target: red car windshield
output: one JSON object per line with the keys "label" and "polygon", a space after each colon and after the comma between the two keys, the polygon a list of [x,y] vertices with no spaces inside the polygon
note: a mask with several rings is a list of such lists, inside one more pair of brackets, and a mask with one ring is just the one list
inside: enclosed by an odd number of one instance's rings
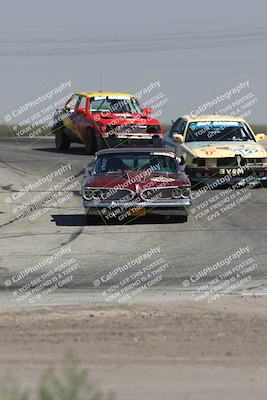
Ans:
{"label": "red car windshield", "polygon": [[142,114],[142,110],[135,98],[130,96],[126,97],[106,96],[108,97],[102,96],[92,97],[90,103],[90,112],[93,113],[107,112],[108,113],[133,113]]}
{"label": "red car windshield", "polygon": [[178,169],[178,165],[175,158],[165,155],[160,154],[138,153],[121,153],[119,154],[110,154],[99,156],[97,160],[93,169],[93,174],[101,174],[118,173],[129,170],[137,171],[152,168],[153,172],[177,173]]}

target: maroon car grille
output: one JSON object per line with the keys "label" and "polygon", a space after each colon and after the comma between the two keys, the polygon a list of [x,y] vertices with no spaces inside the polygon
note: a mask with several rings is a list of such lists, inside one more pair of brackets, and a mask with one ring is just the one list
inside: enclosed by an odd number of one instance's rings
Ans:
{"label": "maroon car grille", "polygon": [[100,189],[95,189],[94,196],[94,198],[99,200],[102,201],[129,201],[133,199],[135,195],[135,193],[130,190],[126,189],[114,188],[98,188]]}
{"label": "maroon car grille", "polygon": [[152,188],[146,189],[142,191],[141,196],[144,200],[149,200],[153,201],[153,200],[157,201],[163,199],[172,199],[172,193],[173,187],[169,188],[167,187],[163,188],[159,187],[160,188]]}

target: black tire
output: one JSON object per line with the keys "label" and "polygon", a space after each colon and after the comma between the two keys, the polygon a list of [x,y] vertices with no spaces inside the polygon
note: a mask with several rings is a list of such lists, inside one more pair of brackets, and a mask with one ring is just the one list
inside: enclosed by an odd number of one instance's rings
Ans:
{"label": "black tire", "polygon": [[98,220],[98,216],[94,215],[86,214],[85,217],[86,221],[86,225],[92,225],[96,224]]}
{"label": "black tire", "polygon": [[96,137],[94,131],[90,128],[88,128],[87,131],[87,141],[85,149],[86,154],[90,155],[94,155],[97,149]]}
{"label": "black tire", "polygon": [[69,149],[70,147],[70,143],[69,139],[65,133],[64,131],[64,127],[62,126],[61,126],[54,130],[55,138],[55,145],[57,150],[61,151],[65,151]]}
{"label": "black tire", "polygon": [[176,216],[175,215],[174,220],[180,223],[186,223],[188,220],[188,215],[184,215],[180,216]]}

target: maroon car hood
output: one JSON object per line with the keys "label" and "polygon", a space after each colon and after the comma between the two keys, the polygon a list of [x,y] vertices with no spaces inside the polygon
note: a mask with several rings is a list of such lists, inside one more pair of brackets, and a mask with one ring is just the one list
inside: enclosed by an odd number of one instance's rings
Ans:
{"label": "maroon car hood", "polygon": [[165,173],[152,172],[152,173],[146,175],[146,171],[126,171],[123,173],[117,173],[96,175],[87,177],[85,182],[85,186],[95,187],[99,187],[114,188],[123,186],[124,188],[128,188],[135,191],[144,189],[147,187],[156,187],[163,186],[161,187],[174,186],[186,186],[191,184],[186,174],[182,172],[169,174]]}

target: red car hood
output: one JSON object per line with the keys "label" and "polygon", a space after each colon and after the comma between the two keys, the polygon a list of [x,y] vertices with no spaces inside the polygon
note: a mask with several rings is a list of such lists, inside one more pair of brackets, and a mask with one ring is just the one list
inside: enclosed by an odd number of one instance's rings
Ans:
{"label": "red car hood", "polygon": [[160,125],[160,124],[159,120],[145,116],[141,114],[135,114],[127,113],[129,114],[123,113],[108,113],[104,115],[99,114],[99,119],[98,123],[102,125],[107,125],[116,120],[116,124],[118,125],[123,124],[150,125]]}
{"label": "red car hood", "polygon": [[107,188],[114,188],[124,186],[122,187],[137,191],[142,190],[148,187],[156,187],[163,186],[161,187],[174,186],[189,186],[190,182],[186,174],[182,172],[170,174],[154,172],[147,174],[147,170],[143,171],[125,171],[124,173],[120,173],[104,174],[92,176],[88,176],[85,181],[84,186]]}

